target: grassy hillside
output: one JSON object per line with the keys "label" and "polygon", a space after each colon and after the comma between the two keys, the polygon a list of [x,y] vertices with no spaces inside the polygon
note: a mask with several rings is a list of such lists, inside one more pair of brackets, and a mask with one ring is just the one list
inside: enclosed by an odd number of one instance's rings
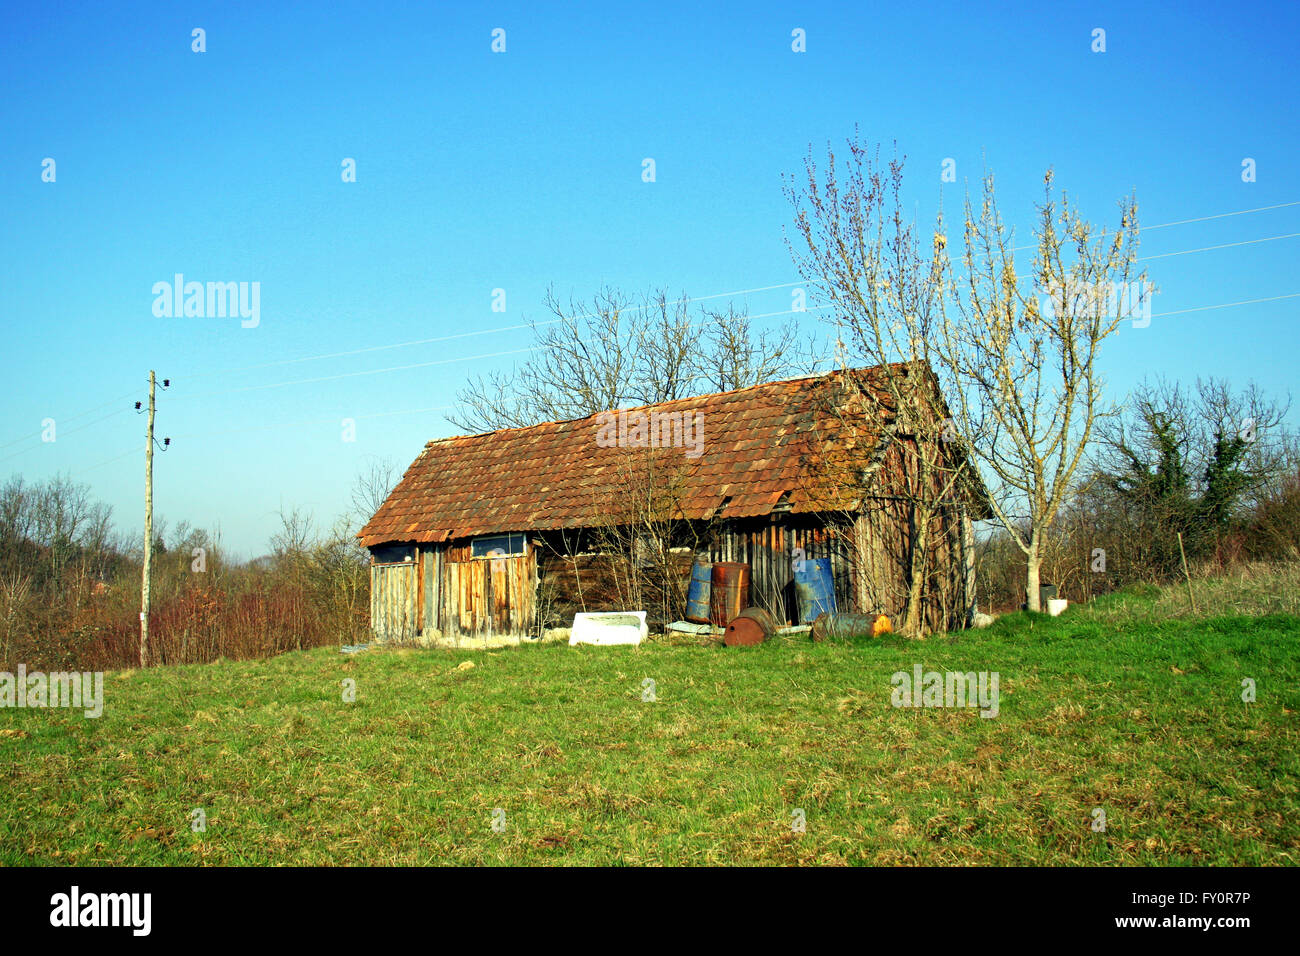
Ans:
{"label": "grassy hillside", "polygon": [[[1179,594],[1144,588],[1054,619],[1014,615],[985,630],[910,642],[895,638],[826,646],[793,639],[745,649],[652,646],[596,649],[551,645],[489,652],[381,651],[352,656],[321,649],[271,659],[106,675],[103,718],[56,710],[0,710],[5,797],[0,803],[0,862],[51,864],[469,864],[1294,864],[1300,839],[1300,731],[1300,616],[1173,617]],[[1001,713],[985,720],[974,710],[894,708],[890,675],[919,663],[927,670],[998,671]],[[207,833],[189,829],[194,807],[207,811]],[[1256,681],[1258,702],[1242,703],[1242,678]],[[356,703],[342,701],[343,679],[356,680]],[[1106,812],[1106,831],[1091,830],[1094,807]],[[791,829],[794,810],[804,810],[806,833]],[[655,681],[655,701],[642,701],[644,679]],[[505,810],[504,833],[491,828],[496,808]]]}

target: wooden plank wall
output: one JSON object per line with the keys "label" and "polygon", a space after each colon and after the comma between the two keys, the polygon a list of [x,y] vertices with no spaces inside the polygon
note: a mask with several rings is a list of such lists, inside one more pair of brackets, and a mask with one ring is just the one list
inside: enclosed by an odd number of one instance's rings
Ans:
{"label": "wooden plank wall", "polygon": [[530,542],[525,544],[525,555],[496,559],[472,558],[468,544],[446,546],[435,554],[439,566],[432,589],[436,592],[437,628],[445,636],[497,634],[525,635],[533,631],[535,620],[537,569],[536,548]]}
{"label": "wooden plank wall", "polygon": [[[793,584],[793,548],[802,548],[805,559],[831,558],[837,607],[840,611],[883,612],[895,618],[903,611],[907,593],[909,535],[905,501],[875,500],[852,522],[819,522],[804,516],[783,516],[732,522],[725,526],[708,552],[711,561],[741,561],[751,565],[751,605],[764,608],[781,621],[794,622],[799,614]],[[967,565],[961,537],[961,513],[955,508],[941,513],[932,529],[926,622],[932,630],[962,628],[973,599],[967,583]]]}
{"label": "wooden plank wall", "polygon": [[417,564],[413,562],[398,564],[371,565],[371,625],[377,640],[381,642],[404,642],[412,640],[416,633],[416,622]]}
{"label": "wooden plank wall", "polygon": [[[713,562],[738,561],[750,565],[750,605],[767,609],[779,622],[794,622],[797,617],[797,604],[793,583],[794,547],[802,548],[805,559],[831,558],[838,606],[842,611],[855,609],[850,545],[843,534],[836,534],[815,517],[780,515],[729,521],[716,528],[700,527],[678,539],[689,548],[691,541],[699,542],[699,552]],[[608,580],[610,571],[604,558],[585,553],[581,554],[583,607],[589,611],[624,609]],[[578,609],[572,559],[559,551],[561,544],[555,544],[542,560],[542,571],[553,591],[560,597],[565,616]],[[683,589],[689,579],[692,556],[684,553],[680,558]],[[595,542],[570,543],[569,547],[580,552],[595,546]],[[643,608],[654,613],[659,604]]]}
{"label": "wooden plank wall", "polygon": [[[706,550],[710,561],[742,561],[751,567],[750,605],[767,609],[778,621],[793,623],[799,616],[793,582],[794,548],[801,548],[806,559],[831,557],[837,604],[840,611],[883,611],[892,617],[900,614],[906,594],[907,527],[900,502],[875,501],[852,524],[823,523],[811,516],[779,515],[724,523]],[[440,632],[444,636],[499,634],[526,635],[536,629],[538,569],[538,547],[529,539],[525,555],[493,560],[471,558],[469,544],[421,545],[417,563],[372,566],[371,616],[375,633],[382,640],[410,640],[418,633]],[[960,514],[945,515],[932,538],[931,595],[926,617],[932,629],[962,627],[973,596],[969,595]]]}
{"label": "wooden plank wall", "polygon": [[[895,618],[904,610],[908,589],[910,538],[906,502],[875,498],[854,522],[851,547],[846,557],[855,570],[855,587],[859,609],[866,611],[881,611]],[[926,589],[925,621],[930,630],[949,630],[964,627],[973,595],[967,581],[966,556],[962,543],[960,511],[955,507],[940,511],[931,529],[929,571]]]}
{"label": "wooden plank wall", "polygon": [[438,619],[442,612],[443,571],[442,545],[420,545],[421,578],[424,582],[424,606],[421,610],[420,619],[420,632],[439,630]]}
{"label": "wooden plank wall", "polygon": [[466,635],[503,634],[525,635],[531,633],[535,625],[537,570],[536,549],[528,542],[525,555],[494,560],[471,558],[469,545],[419,545],[416,562],[397,564],[371,564],[371,622],[377,641],[411,641],[419,634]]}
{"label": "wooden plank wall", "polygon": [[750,564],[750,605],[768,610],[779,622],[794,623],[798,616],[793,569],[796,548],[802,549],[802,556],[807,559],[831,558],[837,605],[840,610],[851,610],[856,607],[851,578],[851,566],[843,536],[816,522],[794,516],[779,516],[732,522],[726,524],[707,553],[711,561],[738,561]]}

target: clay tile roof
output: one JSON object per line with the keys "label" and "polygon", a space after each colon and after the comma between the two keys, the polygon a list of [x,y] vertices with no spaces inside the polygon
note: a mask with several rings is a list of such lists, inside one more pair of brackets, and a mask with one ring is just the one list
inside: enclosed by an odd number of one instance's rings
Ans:
{"label": "clay tile roof", "polygon": [[626,411],[627,433],[635,442],[639,411],[661,428],[684,422],[677,447],[662,447],[653,452],[611,442],[618,424],[610,412],[581,419],[429,441],[382,506],[357,535],[366,547],[389,542],[437,542],[483,534],[590,527],[627,495],[628,459],[653,453],[673,469],[677,518],[702,519],[768,515],[778,503],[796,513],[826,510],[825,503],[811,500],[806,481],[802,481],[801,459],[808,454],[808,435],[826,426],[825,405],[812,397],[836,376],[832,373],[674,401]]}

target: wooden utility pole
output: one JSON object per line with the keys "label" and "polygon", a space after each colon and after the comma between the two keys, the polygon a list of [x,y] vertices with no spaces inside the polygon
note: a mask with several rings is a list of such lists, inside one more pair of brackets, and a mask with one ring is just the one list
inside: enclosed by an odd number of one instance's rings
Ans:
{"label": "wooden utility pole", "polygon": [[150,607],[150,589],[152,546],[152,518],[153,462],[155,399],[155,373],[152,369],[149,374],[149,392],[147,422],[145,468],[145,506],[143,563],[142,578],[142,594],[140,652],[140,664],[142,668],[148,666],[148,618]]}

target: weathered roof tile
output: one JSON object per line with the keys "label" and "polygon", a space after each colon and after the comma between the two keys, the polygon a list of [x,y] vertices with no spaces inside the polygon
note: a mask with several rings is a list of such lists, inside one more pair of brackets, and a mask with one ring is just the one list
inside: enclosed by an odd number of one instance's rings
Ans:
{"label": "weathered roof tile", "polygon": [[[726,393],[687,398],[637,410],[650,414],[698,413],[701,435],[691,434],[687,447],[647,449],[601,446],[596,439],[604,420],[601,416],[429,441],[388,498],[357,536],[366,547],[392,541],[432,542],[483,534],[592,526],[627,496],[629,464],[654,454],[658,469],[668,468],[677,476],[676,495],[681,518],[708,519],[721,507],[723,517],[765,515],[783,498],[793,512],[825,511],[824,503],[811,501],[802,478],[813,426],[829,432],[835,429],[812,396],[834,376],[820,376],[766,384]],[[702,441],[701,454],[694,456],[696,437]]]}

